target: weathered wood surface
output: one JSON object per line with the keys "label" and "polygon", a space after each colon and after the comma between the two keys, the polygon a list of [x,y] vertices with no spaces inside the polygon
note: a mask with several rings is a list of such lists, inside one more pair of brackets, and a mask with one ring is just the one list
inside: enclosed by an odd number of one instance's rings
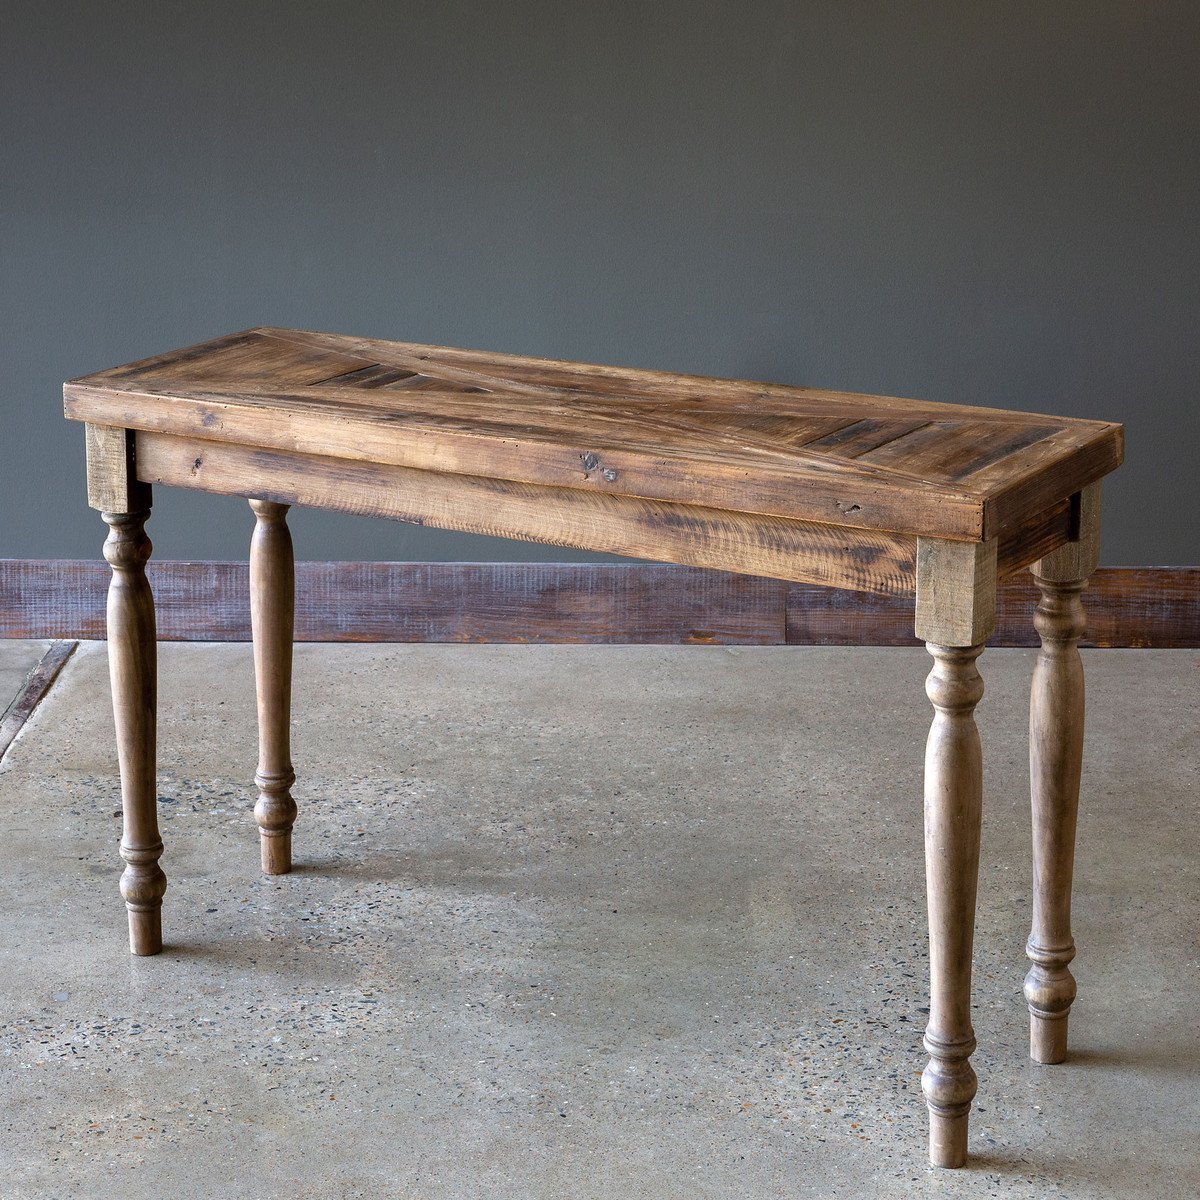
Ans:
{"label": "weathered wood surface", "polygon": [[71,640],[60,640],[52,642],[29,675],[20,691],[0,718],[0,762],[40,702],[45,697],[76,648],[78,643]]}
{"label": "weathered wood surface", "polygon": [[[925,830],[931,985],[924,1091],[930,1111],[932,1164],[954,1168],[966,1161],[968,1112],[975,1093],[970,985],[982,789],[982,756],[973,714],[983,688],[975,663],[995,626],[998,582],[1031,561],[1043,593],[1036,626],[1044,641],[1034,688],[1035,835],[1043,838],[1031,950],[1035,1049],[1054,1050],[1065,1014],[1065,946],[1042,944],[1060,937],[1074,818],[1067,793],[1077,784],[1082,721],[1038,720],[1039,705],[1083,705],[1073,654],[1083,624],[1069,602],[1081,562],[1097,553],[1099,480],[1122,461],[1123,427],[1108,423],[593,366],[279,329],[255,329],[69,382],[63,389],[67,417],[88,423],[89,499],[113,529],[104,551],[114,573],[108,596],[108,638],[125,815],[123,892],[135,953],[159,951],[162,889],[154,789],[155,621],[144,567],[151,550],[142,530],[153,484],[247,497],[259,519],[251,549],[250,586],[260,732],[258,819],[267,873],[289,870],[293,779],[288,742],[294,571],[286,508],[301,505],[830,587],[914,602],[915,632],[936,660],[926,688],[935,710],[925,761]],[[789,590],[778,585],[773,593],[786,637]]]}
{"label": "weathered wood surface", "polygon": [[138,479],[134,462],[134,432],[129,429],[88,423],[85,427],[85,447],[89,506],[101,512],[134,512],[148,510],[151,504],[151,491],[148,485]]}
{"label": "weathered wood surface", "polygon": [[1059,1063],[1066,1058],[1068,1015],[1077,989],[1069,965],[1076,953],[1071,928],[1071,892],[1084,737],[1084,671],[1076,643],[1087,627],[1080,595],[1086,580],[1059,582],[1038,578],[1043,597],[1036,610],[1035,624],[1042,641],[1032,679],[1030,713],[1030,765],[1033,838],[1033,885],[1032,928],[1025,949],[1031,965],[1023,986],[1031,1017],[1030,1057],[1041,1064]]}
{"label": "weathered wood surface", "polygon": [[[915,645],[912,600],[686,567],[651,564],[297,562],[296,637],[300,641],[672,644]],[[1200,648],[1200,567],[1098,568],[1087,587],[1088,629],[1081,647]],[[0,636],[18,638],[103,639],[107,571],[102,561],[0,559]],[[158,602],[159,640],[250,641],[248,577],[246,563],[152,561],[146,568]],[[1000,584],[992,646],[1038,646],[1032,620],[1039,592],[1027,571]]]}
{"label": "weathered wood surface", "polygon": [[914,631],[917,638],[942,645],[964,647],[984,644],[994,628],[997,584],[997,546],[995,541],[969,544],[921,537],[919,541]]}
{"label": "weathered wood surface", "polygon": [[929,1159],[934,1166],[956,1168],[967,1160],[969,1109],[978,1085],[969,1059],[976,1046],[971,1019],[971,980],[982,805],[982,748],[973,713],[984,692],[977,661],[994,626],[997,585],[996,541],[972,544],[920,539],[914,630],[935,660],[925,686],[935,712],[926,747],[924,783],[924,828],[930,956],[930,1008],[923,1044],[931,1057],[921,1079],[930,1114]]}
{"label": "weathered wood surface", "polygon": [[752,513],[917,536],[986,541],[1022,526],[1120,464],[1124,448],[1121,425],[911,400],[598,366],[290,330],[256,329],[71,381],[63,388],[67,416],[99,424],[401,467]]}
{"label": "weathered wood surface", "polygon": [[261,865],[265,875],[287,874],[292,866],[292,831],[298,810],[290,790],[295,781],[290,748],[290,719],[293,649],[294,589],[294,562],[292,541],[286,520],[287,506],[256,498],[249,503],[256,517],[249,558],[251,620],[255,668],[259,757],[255,778],[258,794],[254,813],[260,832]]}
{"label": "weathered wood surface", "polygon": [[1033,895],[1031,929],[1026,948],[1031,965],[1023,986],[1030,1013],[1030,1050],[1033,1060],[1047,1065],[1062,1062],[1067,1056],[1069,1013],[1077,991],[1070,965],[1076,953],[1071,924],[1073,868],[1085,730],[1085,685],[1083,665],[1077,647],[1088,626],[1081,596],[1098,561],[1100,538],[1100,482],[1084,490],[1078,503],[1078,538],[1032,565],[1031,572],[1041,595],[1033,620],[1041,642],[1032,680],[1030,704],[1030,773],[1033,846]]}
{"label": "weathered wood surface", "polygon": [[[924,786],[924,824],[930,954],[930,1011],[923,1044],[931,1057],[921,1079],[930,1114],[930,1162],[937,1167],[961,1167],[967,1156],[969,1112],[978,1081],[969,1060],[976,1046],[971,1017],[972,958],[982,811],[982,750],[973,712],[984,691],[976,663],[983,645],[952,647],[929,642],[928,649],[935,661],[925,688],[936,712],[926,746]],[[962,618],[953,617],[948,633],[959,627]]]}
{"label": "weathered wood surface", "polygon": [[783,518],[455,474],[271,450],[149,433],[137,434],[138,471],[144,479],[178,487],[232,495],[253,494],[279,502],[396,519],[443,528],[565,546],[873,592],[910,595],[915,583],[916,539],[900,535]]}
{"label": "weathered wood surface", "polygon": [[162,950],[161,908],[167,881],[158,861],[163,851],[157,817],[156,758],[157,656],[154,603],[144,568],[151,555],[151,544],[143,529],[148,513],[103,513],[110,530],[103,552],[113,571],[107,599],[108,658],[121,783],[123,822],[120,853],[126,864],[119,887],[127,908],[131,953],[152,956]]}

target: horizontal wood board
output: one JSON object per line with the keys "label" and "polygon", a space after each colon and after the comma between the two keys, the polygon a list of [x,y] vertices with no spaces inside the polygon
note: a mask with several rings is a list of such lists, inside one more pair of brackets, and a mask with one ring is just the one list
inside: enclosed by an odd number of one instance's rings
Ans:
{"label": "horizontal wood board", "polygon": [[[703,569],[654,564],[432,563],[302,562],[297,564],[296,636],[299,641],[777,645],[914,645],[912,599],[841,590]],[[1200,647],[1200,567],[1099,568],[1084,596],[1090,628],[1083,645],[1123,647]],[[104,639],[108,568],[102,560],[0,560],[0,637]],[[249,639],[248,571],[245,563],[152,561],[148,569],[156,600],[161,640],[244,641]],[[1036,645],[1032,622],[1036,591],[1027,571],[1001,584],[994,645]]]}
{"label": "horizontal wood board", "polygon": [[[138,431],[136,441],[138,478],[151,483],[395,519],[446,529],[619,554],[653,561],[906,596],[915,590],[916,538],[805,521],[495,479],[271,450]],[[1029,542],[1057,544],[1069,536],[1069,514],[1066,505],[1047,514],[1050,521],[1014,540],[1013,549],[1030,554]]]}

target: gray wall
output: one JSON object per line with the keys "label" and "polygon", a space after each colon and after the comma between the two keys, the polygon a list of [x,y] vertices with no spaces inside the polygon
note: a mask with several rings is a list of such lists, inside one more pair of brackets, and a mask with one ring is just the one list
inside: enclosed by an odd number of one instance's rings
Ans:
{"label": "gray wall", "polygon": [[[1200,324],[1200,4],[1145,1],[891,2],[589,3],[554,0],[298,3],[8,1],[0,12],[0,330],[3,384],[0,555],[96,556],[104,529],[83,504],[82,431],[61,421],[62,379],[248,325],[266,323],[1115,419],[1127,423],[1128,462],[1107,487],[1106,563],[1197,563],[1197,335]],[[297,552],[304,558],[569,559],[570,552],[323,514],[296,514]],[[161,557],[242,557],[251,521],[243,503],[161,491],[151,532]]]}

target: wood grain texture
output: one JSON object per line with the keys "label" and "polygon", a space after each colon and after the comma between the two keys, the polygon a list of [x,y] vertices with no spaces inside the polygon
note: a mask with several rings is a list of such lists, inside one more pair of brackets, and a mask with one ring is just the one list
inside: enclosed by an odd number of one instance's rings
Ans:
{"label": "wood grain texture", "polygon": [[915,581],[916,540],[893,534],[567,489],[275,451],[150,433],[137,434],[138,468],[144,479],[178,487],[238,495],[251,493],[274,501],[398,519],[437,527],[581,548],[873,592],[910,595]]}
{"label": "wood grain texture", "polygon": [[1041,595],[1034,622],[1042,643],[1034,668],[1030,705],[1030,769],[1033,839],[1033,888],[1032,927],[1025,951],[1032,964],[1023,986],[1031,1017],[1030,1057],[1041,1064],[1059,1063],[1066,1059],[1068,1015],[1077,990],[1069,966],[1076,952],[1071,930],[1071,893],[1084,738],[1084,671],[1077,644],[1087,627],[1080,595],[1086,580],[1054,581],[1038,578]]}
{"label": "wood grain texture", "polygon": [[947,646],[982,645],[994,630],[997,581],[997,545],[995,541],[969,544],[922,537],[918,544],[917,581],[914,634],[921,640]]}
{"label": "wood grain texture", "polygon": [[[300,641],[570,643],[600,644],[915,645],[912,600],[686,567],[652,564],[299,562],[297,568],[296,638]],[[1098,568],[1088,587],[1088,629],[1082,647],[1200,648],[1200,567]],[[0,559],[0,637],[103,639],[107,568],[97,561]],[[244,562],[149,562],[147,572],[157,598],[159,640],[250,641],[248,570]],[[1040,643],[1032,622],[1039,593],[1028,571],[1002,582],[997,594],[997,625],[988,645],[1035,647]]]}
{"label": "wood grain texture", "polygon": [[[966,1159],[968,1114],[975,1091],[970,993],[983,763],[973,714],[983,688],[975,663],[995,625],[998,582],[1030,561],[1042,592],[1037,628],[1044,642],[1033,694],[1035,831],[1043,837],[1031,954],[1035,1052],[1053,1053],[1068,1002],[1060,923],[1075,819],[1067,793],[1078,784],[1074,716],[1038,711],[1083,701],[1073,673],[1079,629],[1062,577],[1096,554],[1099,479],[1121,463],[1124,430],[1116,424],[568,363],[262,327],[64,384],[65,414],[88,425],[89,497],[109,524],[108,638],[125,813],[123,891],[135,954],[161,950],[162,848],[155,817],[155,617],[144,567],[151,549],[142,529],[153,484],[247,497],[257,517],[249,570],[260,740],[258,819],[265,872],[287,871],[294,809],[289,734],[294,565],[285,512],[299,505],[844,589],[914,603],[914,630],[936,660],[925,687],[935,710],[925,758],[925,840],[930,940],[931,1000],[922,1085],[931,1115],[930,1158],[934,1166],[959,1167]],[[776,587],[785,622],[789,592]]]}
{"label": "wood grain texture", "polygon": [[77,646],[78,642],[71,640],[53,641],[39,660],[19,692],[0,719],[0,762],[37,707],[48,693]]}
{"label": "wood grain texture", "polygon": [[931,1057],[921,1079],[930,1115],[930,1160],[933,1166],[957,1168],[966,1161],[969,1110],[977,1089],[977,1079],[969,1060],[976,1046],[971,1017],[971,976],[982,806],[982,751],[973,712],[984,690],[976,662],[984,646],[946,647],[929,643],[928,650],[935,660],[925,688],[936,711],[926,747],[924,794],[925,849],[930,951],[930,1010],[923,1044]]}
{"label": "wood grain texture", "polygon": [[290,790],[295,781],[290,748],[290,726],[294,609],[294,563],[292,541],[286,521],[287,506],[253,498],[249,503],[256,519],[250,547],[249,568],[251,620],[255,669],[259,754],[255,782],[259,792],[253,813],[259,828],[262,871],[267,875],[288,874],[292,864],[292,831],[298,810]]}
{"label": "wood grain texture", "polygon": [[1033,619],[1041,644],[1034,671],[1030,698],[1030,768],[1033,850],[1033,888],[1032,927],[1025,950],[1032,964],[1023,986],[1030,1013],[1030,1052],[1034,1061],[1045,1064],[1061,1063],[1067,1056],[1068,1020],[1077,987],[1069,966],[1076,953],[1071,927],[1071,903],[1076,831],[1084,743],[1085,680],[1078,644],[1088,628],[1081,595],[1098,560],[1100,540],[1100,481],[1082,491],[1076,503],[1077,537],[1034,563],[1030,571],[1041,595]]}
{"label": "wood grain texture", "polygon": [[119,887],[127,909],[131,952],[136,955],[154,955],[162,950],[161,906],[167,880],[158,863],[163,850],[157,819],[156,757],[157,663],[154,604],[144,569],[152,547],[143,530],[148,512],[102,514],[111,531],[104,544],[104,555],[113,572],[107,599],[108,655],[124,819],[120,853],[126,864]]}
{"label": "wood grain texture", "polygon": [[74,380],[64,386],[65,411],[73,420],[400,467],[841,525],[916,536],[985,541],[1020,527],[1120,464],[1123,451],[1120,425],[913,400],[600,366],[264,327]]}
{"label": "wood grain texture", "polygon": [[1097,481],[1076,494],[1072,510],[1072,521],[1075,526],[1072,540],[1055,548],[1044,556],[1038,555],[1039,561],[1032,561],[1031,570],[1036,577],[1052,582],[1075,582],[1088,579],[1099,564],[1101,519],[1101,481]]}
{"label": "wood grain texture", "polygon": [[87,468],[88,505],[98,511],[129,512],[149,510],[151,503],[151,488],[136,477],[134,435],[132,430],[88,423],[85,427],[85,449]]}

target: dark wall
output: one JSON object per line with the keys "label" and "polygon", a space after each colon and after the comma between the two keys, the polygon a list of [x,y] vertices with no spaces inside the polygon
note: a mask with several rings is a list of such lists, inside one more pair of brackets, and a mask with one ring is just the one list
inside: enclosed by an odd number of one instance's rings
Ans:
{"label": "dark wall", "polygon": [[[64,3],[8,1],[0,10],[0,303],[2,556],[96,556],[104,527],[84,506],[82,430],[61,420],[62,379],[249,325],[265,323],[1123,420],[1128,462],[1106,487],[1106,563],[1198,563],[1197,389],[1200,336],[1200,4],[1133,1],[583,3],[579,2]],[[323,514],[296,514],[297,553],[303,558],[570,558],[570,552]],[[152,531],[161,557],[242,557],[252,521],[242,502],[160,491]]]}

